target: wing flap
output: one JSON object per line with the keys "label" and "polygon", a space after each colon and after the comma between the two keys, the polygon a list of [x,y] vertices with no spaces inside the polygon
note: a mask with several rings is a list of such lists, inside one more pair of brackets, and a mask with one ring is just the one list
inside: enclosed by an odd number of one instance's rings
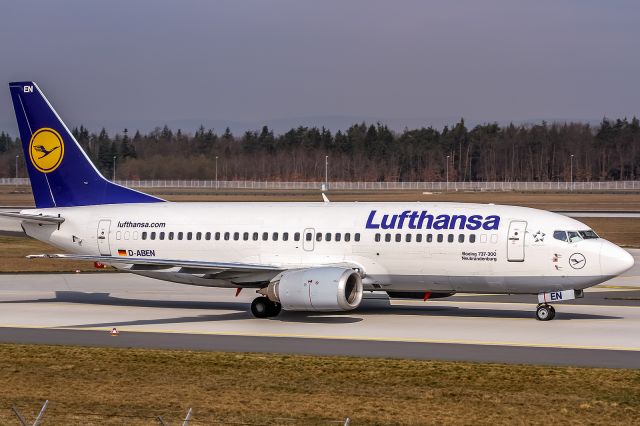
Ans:
{"label": "wing flap", "polygon": [[70,254],[40,254],[38,255],[28,255],[27,258],[45,258],[75,260],[79,260],[97,262],[108,264],[118,264],[145,265],[172,268],[176,267],[180,268],[197,269],[211,271],[228,271],[245,272],[268,271],[280,271],[284,269],[273,265],[218,262],[166,259],[129,257],[124,256],[120,257]]}

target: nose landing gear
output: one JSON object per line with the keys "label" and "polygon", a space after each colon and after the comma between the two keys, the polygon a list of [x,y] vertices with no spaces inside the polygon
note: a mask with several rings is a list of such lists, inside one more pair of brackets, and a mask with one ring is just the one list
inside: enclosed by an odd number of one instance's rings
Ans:
{"label": "nose landing gear", "polygon": [[548,321],[554,319],[555,315],[555,310],[552,305],[544,304],[539,304],[537,307],[536,312],[536,316],[538,320],[543,321]]}

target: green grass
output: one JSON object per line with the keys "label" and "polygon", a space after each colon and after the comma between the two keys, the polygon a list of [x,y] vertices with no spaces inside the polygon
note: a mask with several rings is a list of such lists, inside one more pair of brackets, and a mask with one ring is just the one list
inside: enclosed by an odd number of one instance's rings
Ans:
{"label": "green grass", "polygon": [[640,371],[422,361],[363,358],[298,356],[180,351],[89,348],[54,346],[0,345],[0,424],[15,423],[9,406],[15,405],[32,419],[45,399],[51,400],[44,424],[155,424],[154,416],[160,415],[171,424],[177,424],[191,406],[194,411],[194,424],[329,424],[348,416],[353,424],[519,424],[543,421],[549,424],[634,424],[640,417]]}

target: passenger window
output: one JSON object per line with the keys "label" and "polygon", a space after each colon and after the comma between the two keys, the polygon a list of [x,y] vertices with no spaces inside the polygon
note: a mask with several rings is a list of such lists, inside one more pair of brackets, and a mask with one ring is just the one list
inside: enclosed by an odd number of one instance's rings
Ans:
{"label": "passenger window", "polygon": [[169,240],[173,240],[174,238],[174,234],[173,232],[169,232],[168,237]]}
{"label": "passenger window", "polygon": [[433,235],[431,234],[427,234],[426,236],[426,240],[429,244],[430,243],[433,241]]}
{"label": "passenger window", "polygon": [[211,240],[211,232],[206,232],[205,236],[205,240]]}
{"label": "passenger window", "polygon": [[381,235],[378,233],[376,233],[375,236],[375,242],[380,242],[381,239]]}
{"label": "passenger window", "polygon": [[405,241],[407,242],[411,242],[412,239],[411,236],[412,238],[411,234],[406,234],[405,237]]}
{"label": "passenger window", "polygon": [[138,239],[138,233],[139,232],[135,231],[133,233],[133,239],[136,240]]}
{"label": "passenger window", "polygon": [[262,240],[265,241],[269,240],[268,239],[268,232],[263,232],[262,236]]}
{"label": "passenger window", "polygon": [[351,234],[349,233],[345,233],[344,237],[344,241],[347,242],[349,242],[351,238]]}
{"label": "passenger window", "polygon": [[301,233],[298,232],[294,233],[294,241],[300,241],[300,234]]}
{"label": "passenger window", "polygon": [[282,240],[284,241],[288,241],[289,236],[288,232],[284,232],[282,236]]}
{"label": "passenger window", "polygon": [[361,241],[360,240],[360,233],[355,233],[354,237],[354,241],[357,242]]}
{"label": "passenger window", "polygon": [[178,235],[178,240],[182,240],[183,238],[183,232],[178,232],[177,237]]}
{"label": "passenger window", "polygon": [[124,234],[124,238],[125,240],[129,240],[130,238],[130,233],[131,232],[127,231]]}
{"label": "passenger window", "polygon": [[279,236],[277,232],[274,232],[272,235],[273,242],[274,241],[278,241],[278,238]]}
{"label": "passenger window", "polygon": [[332,237],[331,233],[326,233],[325,236],[325,241],[331,241],[331,235]]}
{"label": "passenger window", "polygon": [[486,243],[487,241],[487,235],[485,234],[481,234],[480,237],[480,242],[482,243]]}
{"label": "passenger window", "polygon": [[386,234],[385,235],[385,242],[390,242],[391,240],[391,235],[392,234],[388,233]]}
{"label": "passenger window", "polygon": [[554,231],[553,236],[553,238],[558,240],[561,241],[567,242],[568,241],[567,236],[565,231]]}
{"label": "passenger window", "polygon": [[196,235],[196,240],[201,240],[202,237],[202,233],[201,232],[197,232]]}
{"label": "passenger window", "polygon": [[225,232],[224,235],[224,240],[227,241],[230,239],[230,232]]}
{"label": "passenger window", "polygon": [[453,243],[454,241],[454,235],[452,234],[448,234],[448,241],[449,243]]}
{"label": "passenger window", "polygon": [[160,240],[164,240],[165,238],[165,232],[160,232],[159,234],[159,238]]}
{"label": "passenger window", "polygon": [[444,238],[443,234],[438,234],[437,237],[437,242],[442,243],[444,239]]}
{"label": "passenger window", "polygon": [[116,234],[116,239],[119,240],[120,240],[122,235],[121,231],[117,231]]}
{"label": "passenger window", "polygon": [[312,241],[312,233],[308,232],[309,233],[306,233],[305,237],[306,241]]}
{"label": "passenger window", "polygon": [[258,241],[259,237],[259,236],[258,232],[254,232],[253,235],[253,239],[254,241]]}
{"label": "passenger window", "polygon": [[498,235],[496,234],[491,234],[491,239],[490,237],[491,243],[495,243],[494,244],[498,242]]}
{"label": "passenger window", "polygon": [[317,233],[316,234],[316,241],[318,242],[322,241],[322,234],[323,233],[319,232]]}
{"label": "passenger window", "polygon": [[150,237],[151,240],[155,240],[156,238],[156,232],[151,232]]}
{"label": "passenger window", "polygon": [[465,238],[464,234],[459,234],[458,237],[458,242],[460,243],[464,243],[465,239]]}
{"label": "passenger window", "polygon": [[235,241],[239,240],[239,236],[240,236],[239,232],[234,232],[233,237],[234,241]]}
{"label": "passenger window", "polygon": [[145,231],[146,232],[142,232],[141,237],[142,240],[146,240],[147,238],[147,232]]}
{"label": "passenger window", "polygon": [[476,239],[476,235],[475,234],[471,234],[469,237],[469,242],[471,243],[475,243]]}
{"label": "passenger window", "polygon": [[249,239],[249,234],[248,232],[244,232],[243,235],[243,240],[246,241]]}
{"label": "passenger window", "polygon": [[192,232],[188,232],[187,235],[187,240],[192,240],[193,234]]}
{"label": "passenger window", "polygon": [[216,232],[215,235],[215,240],[220,240],[221,233],[220,232]]}
{"label": "passenger window", "polygon": [[418,234],[416,235],[416,239],[415,241],[419,243],[422,242],[422,234]]}
{"label": "passenger window", "polygon": [[335,240],[336,242],[340,242],[341,240],[341,235],[340,233],[336,233],[335,236]]}

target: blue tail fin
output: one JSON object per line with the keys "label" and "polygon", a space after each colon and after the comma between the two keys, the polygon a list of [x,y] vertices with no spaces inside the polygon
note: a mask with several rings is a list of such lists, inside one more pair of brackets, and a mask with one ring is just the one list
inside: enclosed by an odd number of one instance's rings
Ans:
{"label": "blue tail fin", "polygon": [[39,208],[128,203],[143,203],[162,202],[163,200],[113,183],[104,178],[92,163],[54,109],[34,82],[15,82],[9,84],[23,148],[36,206]]}

